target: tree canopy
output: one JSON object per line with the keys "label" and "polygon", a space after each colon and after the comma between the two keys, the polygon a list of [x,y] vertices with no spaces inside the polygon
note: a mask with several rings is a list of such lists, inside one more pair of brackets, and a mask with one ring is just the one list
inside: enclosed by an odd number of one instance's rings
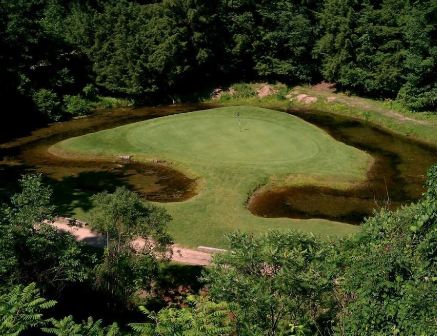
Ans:
{"label": "tree canopy", "polygon": [[138,103],[170,102],[179,99],[193,99],[207,89],[233,82],[258,80],[279,81],[289,84],[313,83],[323,79],[337,83],[340,88],[367,96],[396,99],[412,110],[435,110],[437,102],[436,66],[437,62],[436,28],[437,6],[433,0],[415,1],[401,0],[363,1],[339,0],[283,1],[216,0],[212,1],[180,0],[146,1],[125,0],[73,1],[48,0],[12,1],[2,0],[0,8],[0,55],[2,83],[0,93],[4,102],[16,105],[20,115],[8,115],[21,123],[35,124],[36,120],[54,121],[86,113],[93,100],[85,93],[91,85],[99,94],[128,98]]}

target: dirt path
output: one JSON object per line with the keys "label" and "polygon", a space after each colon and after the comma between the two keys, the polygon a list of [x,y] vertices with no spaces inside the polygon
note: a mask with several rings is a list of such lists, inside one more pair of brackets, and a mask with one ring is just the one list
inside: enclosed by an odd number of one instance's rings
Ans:
{"label": "dirt path", "polygon": [[410,122],[423,125],[432,125],[431,123],[425,120],[420,120],[410,117],[404,115],[396,111],[389,108],[381,107],[370,103],[367,99],[355,96],[348,96],[342,93],[335,93],[335,85],[331,83],[322,82],[309,88],[304,89],[297,87],[297,91],[302,90],[309,94],[312,94],[316,96],[323,97],[329,102],[335,102],[343,104],[347,106],[358,108],[364,110],[371,112],[375,112],[386,116],[392,118],[401,122]]}
{"label": "dirt path", "polygon": [[[65,218],[58,218],[53,222],[49,224],[61,231],[70,233],[77,239],[75,240],[94,246],[98,246],[102,247],[105,246],[105,238],[100,234],[90,229],[86,224],[79,226],[69,224],[69,220]],[[214,253],[210,253],[192,249],[184,248],[177,245],[172,245],[172,261],[190,265],[206,266],[210,264],[212,255]],[[133,244],[141,246],[146,242],[142,239],[136,239]]]}

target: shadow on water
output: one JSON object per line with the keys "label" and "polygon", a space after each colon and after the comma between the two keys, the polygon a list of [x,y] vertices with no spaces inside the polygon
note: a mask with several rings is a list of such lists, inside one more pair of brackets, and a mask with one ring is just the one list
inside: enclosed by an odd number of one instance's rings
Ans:
{"label": "shadow on water", "polygon": [[75,166],[56,166],[44,167],[43,171],[47,176],[49,183],[53,186],[54,198],[60,214],[71,216],[76,208],[87,212],[92,206],[90,199],[92,195],[104,191],[113,192],[118,187],[123,186],[138,193],[144,198],[148,200],[162,202],[181,201],[190,198],[195,195],[195,180],[189,178],[180,172],[167,167],[155,164],[129,163],[116,163],[106,162],[98,165],[94,162],[92,166],[78,166],[76,162]]}
{"label": "shadow on water", "polygon": [[0,201],[5,201],[10,195],[18,190],[17,181],[22,174],[41,172],[45,174],[47,181],[54,187],[54,199],[61,215],[72,215],[75,209],[87,210],[91,207],[90,196],[101,191],[112,191],[119,186],[124,186],[137,192],[147,200],[163,202],[174,202],[186,200],[196,194],[196,181],[189,178],[180,172],[162,164],[146,164],[133,162],[109,161],[87,161],[65,160],[50,154],[47,150],[51,145],[68,138],[139,121],[151,119],[167,115],[208,108],[200,104],[187,104],[161,107],[123,108],[106,111],[99,111],[94,115],[86,118],[57,123],[35,131],[29,136],[13,140],[0,146]]}
{"label": "shadow on water", "polygon": [[322,218],[358,224],[365,218],[381,207],[395,209],[419,198],[423,192],[426,172],[437,160],[437,149],[418,143],[406,138],[394,135],[362,122],[357,121],[334,115],[308,110],[292,110],[288,112],[301,118],[323,129],[336,139],[370,153],[375,159],[375,163],[368,175],[366,183],[358,187],[343,191],[331,188],[310,186],[290,187],[280,187],[272,189],[262,188],[255,193],[249,201],[248,208],[254,214],[265,217],[286,217],[307,219],[312,218]]}

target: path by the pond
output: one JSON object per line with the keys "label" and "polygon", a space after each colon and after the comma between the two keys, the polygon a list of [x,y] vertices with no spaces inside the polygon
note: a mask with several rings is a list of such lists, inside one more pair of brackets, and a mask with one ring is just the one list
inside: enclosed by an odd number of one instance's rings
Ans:
{"label": "path by the pond", "polygon": [[[54,221],[48,224],[60,231],[70,233],[77,241],[97,247],[104,247],[106,243],[104,236],[94,231],[86,224],[79,225],[71,225],[69,220],[60,216]],[[195,249],[188,249],[175,244],[171,246],[171,261],[188,265],[207,266],[210,264],[212,256],[211,252],[206,252]],[[143,247],[146,242],[140,238],[133,241],[132,244],[134,248],[139,249]]]}

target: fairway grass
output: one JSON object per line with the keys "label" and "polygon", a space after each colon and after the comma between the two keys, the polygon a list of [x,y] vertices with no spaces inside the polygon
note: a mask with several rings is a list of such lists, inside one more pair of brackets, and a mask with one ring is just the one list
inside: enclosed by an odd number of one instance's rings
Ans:
{"label": "fairway grass", "polygon": [[292,228],[323,235],[339,236],[355,232],[358,227],[348,224],[319,219],[304,220],[284,218],[263,218],[252,215],[246,208],[246,202],[254,190],[263,185],[292,185],[313,184],[342,188],[347,188],[365,181],[367,172],[373,161],[369,154],[335,140],[324,131],[296,117],[281,112],[255,107],[240,106],[213,109],[163,117],[147,121],[135,123],[62,141],[49,149],[52,153],[63,156],[92,158],[131,155],[137,161],[163,160],[169,165],[183,171],[189,176],[198,178],[198,195],[187,201],[161,204],[174,216],[169,230],[178,244],[193,247],[203,245],[226,248],[225,234],[238,230],[257,234],[271,229],[284,230]]}

